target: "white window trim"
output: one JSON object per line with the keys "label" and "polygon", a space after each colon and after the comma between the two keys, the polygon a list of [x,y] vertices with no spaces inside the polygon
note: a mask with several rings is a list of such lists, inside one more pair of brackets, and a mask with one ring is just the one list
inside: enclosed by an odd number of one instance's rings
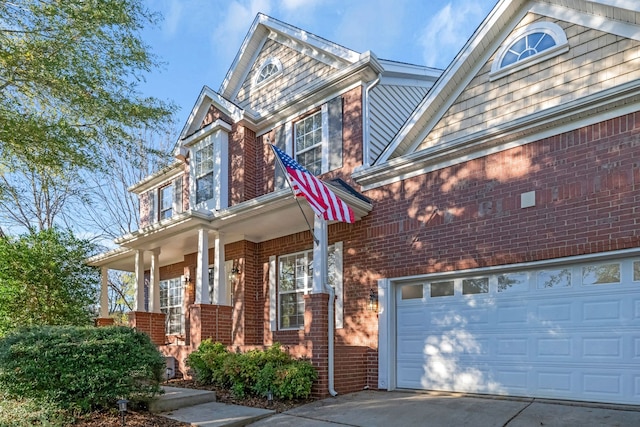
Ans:
{"label": "white window trim", "polygon": [[[509,38],[505,40],[502,46],[498,51],[492,65],[488,80],[493,81],[551,58],[566,52],[570,49],[564,30],[557,24],[550,22],[536,22],[519,29],[511,34]],[[534,55],[504,67],[500,65],[511,46],[517,41],[526,36],[538,32],[542,32],[552,37],[555,41],[556,45]]]}
{"label": "white window trim", "polygon": [[[329,170],[329,141],[328,137],[329,133],[329,124],[328,103],[324,103],[321,107],[320,111],[316,111],[309,116],[321,113],[321,139],[320,143],[321,149],[321,170],[320,174],[326,174]],[[295,138],[295,126],[298,122],[307,118],[306,116],[305,118],[294,123],[289,122],[289,128],[285,127],[285,132],[291,136],[292,145],[289,153],[293,159],[296,159]]]}
{"label": "white window trim", "polygon": [[[228,134],[231,129],[230,125],[221,123],[215,126],[212,127],[202,134],[197,142],[189,142],[190,156],[192,160],[189,170],[189,180],[190,184],[189,195],[189,209],[200,209],[208,211],[223,209],[228,206]],[[213,198],[196,203],[196,192],[197,184],[195,158],[195,153],[208,145],[212,145],[213,159]]]}
{"label": "white window trim", "polygon": [[[162,289],[162,284],[166,283],[168,284],[172,281],[178,280],[180,285],[180,289],[182,289],[181,306],[180,331],[179,333],[175,333],[170,332],[170,316],[169,312],[165,313],[166,317],[165,322],[166,327],[165,334],[168,335],[184,335],[186,330],[185,327],[185,314],[184,307],[185,295],[184,276],[181,276],[159,281],[160,287]],[[161,303],[160,309],[169,309],[176,306],[168,306],[163,307]],[[168,301],[169,295],[167,295],[167,305]]]}
{"label": "white window trim", "polygon": [[[278,314],[279,306],[279,297],[277,264],[279,256],[269,256],[269,330],[272,332],[279,330],[299,330],[304,328],[304,326],[297,328],[281,328]],[[342,329],[344,325],[343,261],[343,242],[337,242],[332,245],[335,255],[336,280],[335,287],[335,293],[336,297],[335,306],[335,328]],[[310,249],[307,251],[303,251],[287,254],[283,254],[280,256],[287,256],[305,252],[314,252]]]}
{"label": "white window trim", "polygon": [[[149,206],[148,215],[148,225],[151,225],[160,222],[160,190],[168,186],[171,186],[175,192],[175,181],[182,176],[182,172],[173,175],[158,185],[145,192]],[[174,196],[175,193],[172,196],[172,215],[162,221],[169,219],[182,212],[183,211],[182,206],[178,204],[178,202]],[[152,196],[153,201],[148,199]],[[184,186],[184,180],[182,180],[183,184]]]}
{"label": "white window trim", "polygon": [[[254,77],[253,82],[252,81],[255,90],[263,86],[273,79],[279,75],[283,73],[283,67],[281,62],[278,58],[274,57],[269,57],[262,63],[258,71]],[[262,70],[270,64],[274,64],[277,68],[276,72],[263,80],[259,83],[258,80],[262,72]]]}

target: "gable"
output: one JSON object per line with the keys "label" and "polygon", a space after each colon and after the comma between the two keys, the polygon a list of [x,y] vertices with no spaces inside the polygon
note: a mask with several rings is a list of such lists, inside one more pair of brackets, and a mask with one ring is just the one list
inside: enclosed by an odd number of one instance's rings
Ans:
{"label": "gable", "polygon": [[[253,111],[258,117],[267,112],[269,106],[284,103],[290,102],[296,94],[314,82],[327,77],[336,71],[335,67],[269,38],[261,49],[236,95],[234,102],[243,109]],[[260,84],[256,84],[257,76],[265,62],[272,58],[278,59],[282,67],[282,72],[268,79]]]}
{"label": "gable", "polygon": [[535,113],[549,109],[559,108],[567,103],[640,78],[640,42],[560,20],[554,20],[529,12],[515,28],[513,33],[532,23],[543,21],[554,22],[565,31],[570,46],[567,52],[491,81],[491,69],[496,57],[494,53],[425,138],[417,145],[417,151],[458,139],[499,126],[525,119]]}

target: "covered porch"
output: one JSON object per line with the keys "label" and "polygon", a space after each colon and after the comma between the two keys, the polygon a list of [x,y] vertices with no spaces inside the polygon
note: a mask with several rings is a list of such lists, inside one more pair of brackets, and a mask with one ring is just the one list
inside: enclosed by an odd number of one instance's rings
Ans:
{"label": "covered porch", "polygon": [[[209,338],[227,345],[244,346],[263,346],[265,338],[254,333],[257,325],[247,325],[246,313],[264,306],[266,295],[260,298],[255,288],[263,279],[264,273],[251,254],[261,242],[306,231],[314,224],[314,214],[305,201],[296,201],[289,189],[283,189],[220,211],[188,211],[116,239],[118,248],[91,258],[89,264],[102,268],[102,281],[99,316],[96,322],[98,326],[112,324],[108,310],[108,270],[120,270],[134,273],[136,285],[132,310],[129,314],[129,325],[147,333],[165,355],[174,357],[182,364],[187,355],[198,347],[203,340]],[[183,334],[170,333],[171,314],[165,306],[167,301],[161,301],[161,282],[171,276],[182,283],[182,313],[184,325]],[[373,208],[369,202],[353,191],[333,186],[337,195],[351,206],[358,221]]]}

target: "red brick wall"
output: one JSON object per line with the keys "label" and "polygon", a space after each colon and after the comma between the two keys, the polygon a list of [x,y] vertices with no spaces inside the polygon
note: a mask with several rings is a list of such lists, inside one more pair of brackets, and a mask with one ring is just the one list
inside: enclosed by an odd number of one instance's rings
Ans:
{"label": "red brick wall", "polygon": [[241,125],[235,124],[230,135],[229,148],[229,205],[232,206],[251,199],[255,198],[257,189],[256,180],[256,145],[257,141],[255,132]]}
{"label": "red brick wall", "polygon": [[189,308],[191,325],[190,330],[190,344],[195,350],[201,342],[206,339],[211,339],[215,342],[219,342],[226,345],[232,344],[232,307],[207,304],[192,304]]}
{"label": "red brick wall", "polygon": [[[362,243],[353,249],[361,259],[360,266],[374,278],[410,275],[497,265],[585,254],[640,246],[640,230],[638,226],[639,200],[637,186],[640,182],[640,112],[614,119],[440,170],[367,192],[367,196],[375,200],[374,212],[361,223],[364,228]],[[521,209],[520,194],[536,190],[536,207]],[[437,212],[430,222],[429,218],[437,207]]]}
{"label": "red brick wall", "polygon": [[368,347],[348,346],[341,345],[334,348],[334,378],[336,391],[340,394],[350,393],[363,390],[368,383],[368,362],[367,357]]}
{"label": "red brick wall", "polygon": [[329,298],[329,294],[310,294],[304,296],[305,304],[305,309],[304,320],[305,324],[304,333],[306,347],[311,349],[310,359],[312,364],[318,373],[318,378],[312,387],[312,396],[316,398],[323,398],[328,396],[328,319],[327,306]]}
{"label": "red brick wall", "polygon": [[115,322],[113,318],[96,318],[95,321],[95,326],[98,327],[102,327],[114,325]]}
{"label": "red brick wall", "polygon": [[[351,175],[354,169],[362,164],[362,87],[357,87],[342,95],[343,101],[343,167],[322,175],[321,178],[326,179],[340,178],[354,185]],[[256,159],[256,196],[272,192],[274,188],[273,176],[274,178],[275,158],[273,152],[267,143],[267,139],[273,143],[275,139],[275,129],[257,138]]]}
{"label": "red brick wall", "polygon": [[141,332],[143,332],[150,336],[152,342],[157,345],[164,345],[166,341],[165,338],[165,314],[161,313],[137,312],[129,312],[129,322],[130,326]]}

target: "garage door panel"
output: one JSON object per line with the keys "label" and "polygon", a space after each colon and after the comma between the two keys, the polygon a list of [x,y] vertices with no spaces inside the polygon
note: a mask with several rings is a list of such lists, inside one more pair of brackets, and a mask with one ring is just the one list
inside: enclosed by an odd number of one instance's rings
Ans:
{"label": "garage door panel", "polygon": [[[429,296],[429,283],[425,284],[425,296],[408,304],[399,302],[396,311],[396,375],[396,383],[398,387],[555,398],[618,403],[637,404],[640,394],[640,290],[640,282],[629,281],[629,272],[622,271],[620,283],[594,284],[592,278],[582,275],[583,268],[579,264],[566,269],[572,271],[573,280],[558,288],[538,286],[536,271],[522,275],[517,291],[499,291],[497,273],[488,274],[490,286],[487,295],[461,295],[461,279],[457,279],[454,295],[435,298]],[[623,259],[620,263],[622,269],[631,264]],[[583,277],[591,280],[587,286],[580,283]]]}
{"label": "garage door panel", "polygon": [[583,304],[583,315],[582,320],[587,323],[596,323],[600,325],[602,321],[611,321],[618,322],[621,316],[621,301],[617,300],[607,300],[603,301],[585,301]]}
{"label": "garage door panel", "polygon": [[584,334],[587,335],[582,338],[582,356],[585,360],[606,361],[622,361],[623,357],[622,350],[622,337],[608,337],[603,334]]}
{"label": "garage door panel", "polygon": [[572,376],[576,376],[574,374],[568,373],[563,369],[559,369],[553,370],[541,368],[535,372],[536,384],[535,388],[544,392],[548,396],[558,396],[565,397],[569,396],[573,388],[572,385]]}

